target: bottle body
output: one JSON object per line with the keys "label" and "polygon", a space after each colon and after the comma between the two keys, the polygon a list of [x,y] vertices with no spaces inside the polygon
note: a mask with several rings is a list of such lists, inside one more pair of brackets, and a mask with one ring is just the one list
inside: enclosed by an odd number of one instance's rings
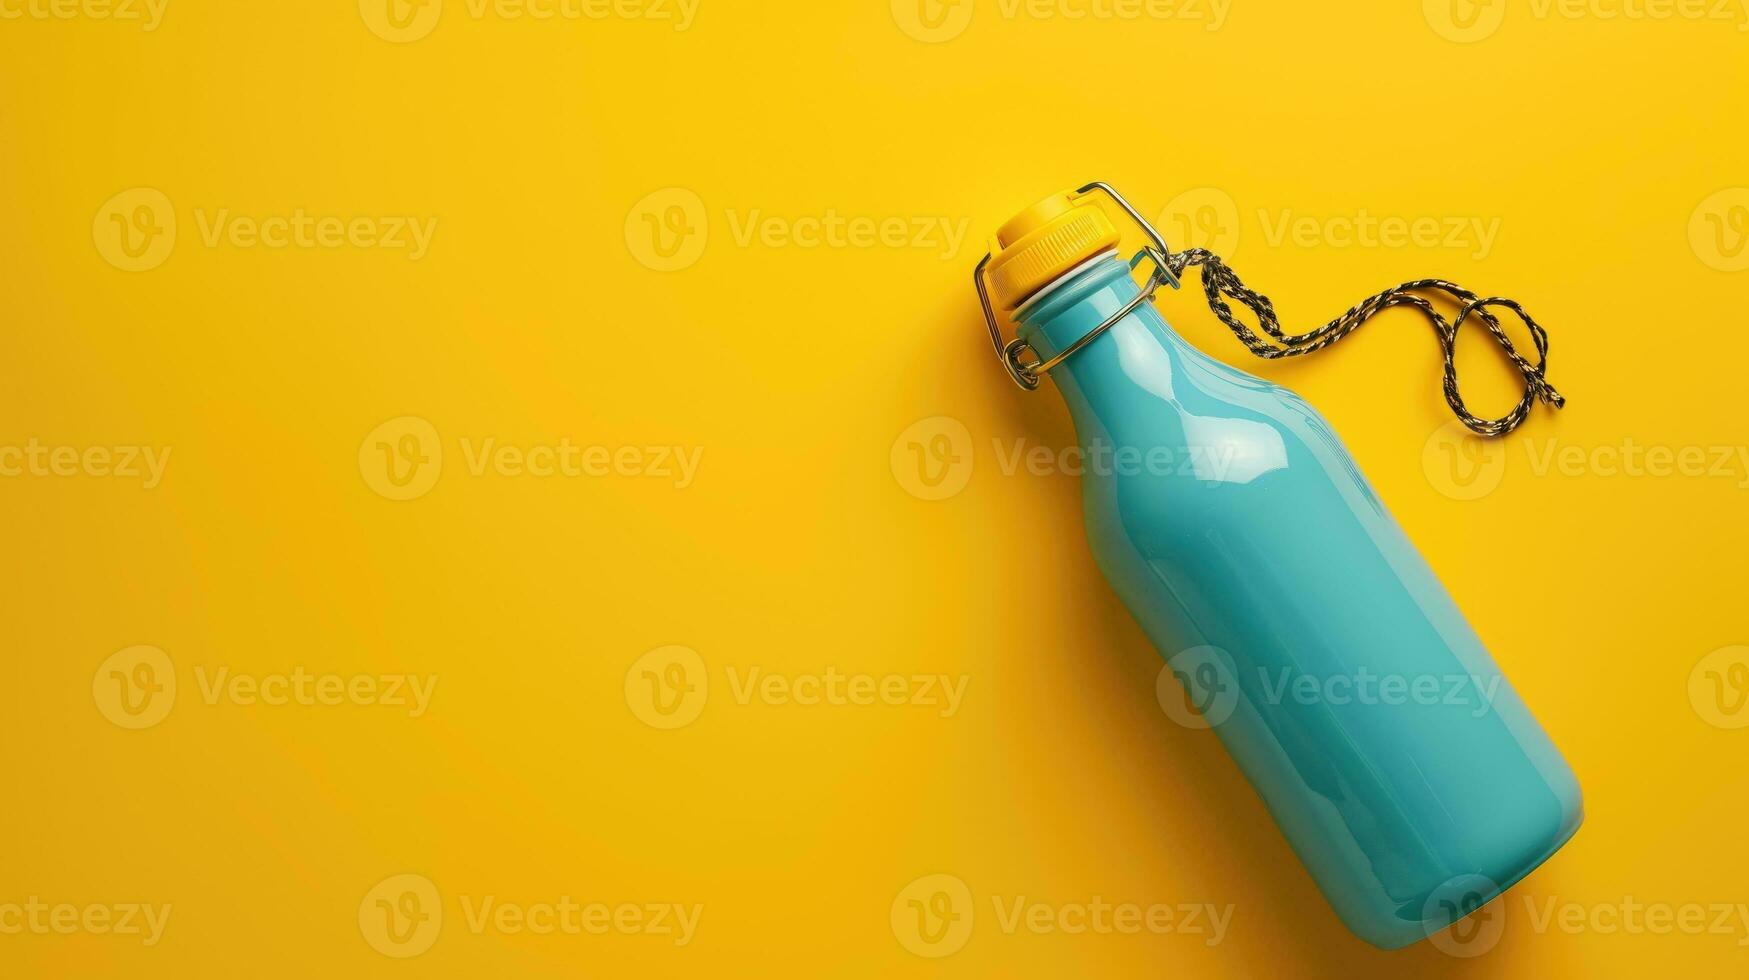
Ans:
{"label": "bottle body", "polygon": [[[1374,494],[1326,422],[1299,396],[1211,359],[1179,339],[1152,305],[1146,303],[1053,370],[1088,458],[1083,487],[1087,533],[1099,565],[1261,797],[1338,915],[1360,937],[1387,949],[1412,943],[1486,902],[1546,859],[1577,829],[1583,813],[1577,782],[1563,758],[1511,687],[1432,571]],[[1020,336],[1046,358],[1062,350],[1119,310],[1139,290],[1120,261],[1108,255],[1066,277],[1019,312]]]}

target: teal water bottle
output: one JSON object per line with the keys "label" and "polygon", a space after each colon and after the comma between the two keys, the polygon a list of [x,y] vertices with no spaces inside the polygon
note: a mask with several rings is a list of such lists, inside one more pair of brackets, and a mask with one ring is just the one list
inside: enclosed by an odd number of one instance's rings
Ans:
{"label": "teal water bottle", "polygon": [[[1385,949],[1411,944],[1475,910],[1538,866],[1578,830],[1583,808],[1574,774],[1322,417],[1298,395],[1224,364],[1187,345],[1148,301],[1158,285],[1178,285],[1166,244],[1108,185],[1093,184],[1043,200],[1003,225],[975,276],[993,340],[1011,377],[1029,390],[1049,373],[1070,409],[1084,457],[1084,516],[1089,543],[1104,574],[1184,686],[1184,695],[1223,742],[1342,921],[1357,935]],[[1117,228],[1091,195],[1107,192],[1154,242],[1128,264],[1120,258]],[[1011,313],[1019,336],[1003,344],[997,308]],[[1144,258],[1156,265],[1144,285],[1130,274]],[[1521,410],[1542,391],[1539,362]],[[1476,306],[1511,304],[1450,289]],[[1448,359],[1448,398],[1462,411]]]}

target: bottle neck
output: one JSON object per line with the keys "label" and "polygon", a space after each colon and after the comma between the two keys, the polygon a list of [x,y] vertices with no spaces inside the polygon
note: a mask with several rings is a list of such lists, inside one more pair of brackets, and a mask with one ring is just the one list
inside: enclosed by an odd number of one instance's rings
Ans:
{"label": "bottle neck", "polygon": [[[1051,374],[1082,431],[1083,441],[1111,431],[1122,413],[1134,409],[1138,386],[1151,398],[1174,400],[1172,388],[1178,365],[1190,350],[1149,302],[1143,305],[1054,368]],[[1024,306],[1016,315],[1018,334],[1041,358],[1049,359],[1083,338],[1136,297],[1141,290],[1125,264],[1111,253],[1077,268]]]}

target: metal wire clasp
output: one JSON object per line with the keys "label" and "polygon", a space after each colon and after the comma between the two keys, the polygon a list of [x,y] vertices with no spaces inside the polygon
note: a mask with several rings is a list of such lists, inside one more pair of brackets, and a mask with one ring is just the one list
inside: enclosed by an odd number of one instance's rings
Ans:
{"label": "metal wire clasp", "polygon": [[[1004,342],[988,290],[985,273],[994,253],[987,253],[974,269],[974,280],[995,351],[1000,362],[1011,378],[1024,390],[1036,390],[1042,376],[1153,298],[1160,285],[1168,284],[1174,289],[1180,288],[1180,281],[1168,265],[1169,248],[1160,233],[1119,193],[1106,182],[1093,182],[1076,189],[1076,195],[1086,195],[1096,191],[1106,193],[1144,232],[1152,243],[1130,259],[1129,266],[1133,270],[1145,259],[1152,261],[1154,268],[1141,292],[1120,310],[1053,357],[1046,360],[1020,338]],[[1031,362],[1022,362],[1022,351],[1031,354]]]}

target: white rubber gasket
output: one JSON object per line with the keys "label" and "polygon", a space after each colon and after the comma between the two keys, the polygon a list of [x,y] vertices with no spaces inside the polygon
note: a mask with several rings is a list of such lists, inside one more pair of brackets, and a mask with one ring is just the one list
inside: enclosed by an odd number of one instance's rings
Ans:
{"label": "white rubber gasket", "polygon": [[1080,274],[1096,263],[1108,257],[1116,257],[1119,251],[1115,248],[1104,251],[1069,270],[1030,296],[1017,307],[1012,316],[1018,318],[1028,308]]}

